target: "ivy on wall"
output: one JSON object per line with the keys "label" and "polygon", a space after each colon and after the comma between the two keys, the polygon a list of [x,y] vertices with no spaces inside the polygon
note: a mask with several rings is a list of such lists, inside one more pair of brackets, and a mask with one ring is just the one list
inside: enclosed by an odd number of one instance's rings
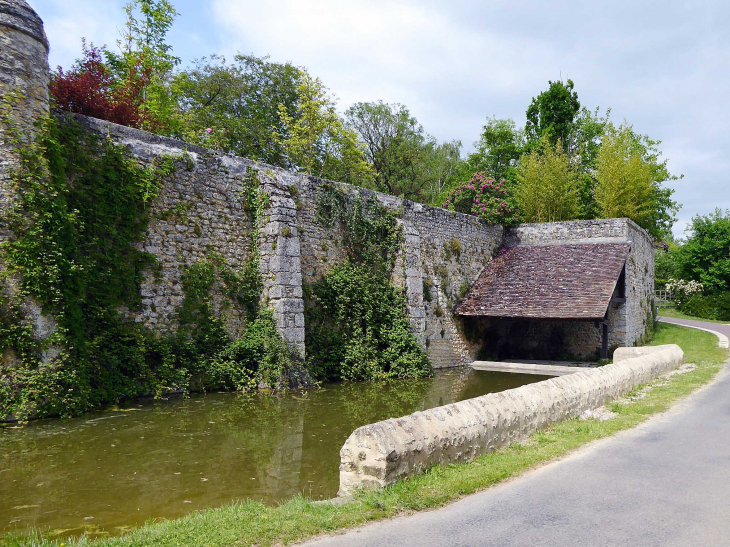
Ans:
{"label": "ivy on wall", "polygon": [[368,380],[386,378],[416,378],[430,376],[433,371],[427,356],[411,329],[406,310],[405,292],[390,285],[390,278],[403,233],[397,222],[397,213],[381,205],[373,198],[367,200],[359,196],[350,201],[332,183],[326,183],[319,195],[317,220],[329,229],[339,222],[344,230],[347,261],[333,268],[320,281],[305,287],[305,311],[307,362],[311,374],[318,380]]}
{"label": "ivy on wall", "polygon": [[[138,323],[127,320],[119,310],[140,308],[139,286],[145,271],[155,266],[155,257],[136,248],[134,243],[143,239],[149,220],[148,203],[157,196],[165,179],[174,173],[176,163],[185,158],[161,157],[145,168],[127,155],[124,147],[82,131],[76,123],[46,118],[40,122],[36,142],[24,144],[12,118],[13,96],[5,96],[0,105],[0,119],[6,140],[17,147],[19,164],[11,175],[15,193],[13,206],[4,213],[3,226],[15,235],[1,244],[4,290],[0,300],[0,343],[4,351],[0,374],[0,418],[12,415],[21,420],[31,416],[74,415],[100,405],[173,389],[181,390],[214,388],[247,389],[262,385],[279,386],[290,363],[290,352],[276,331],[272,314],[260,308],[261,279],[256,251],[241,271],[234,271],[216,254],[184,272],[185,297],[176,331],[160,337]],[[246,330],[239,339],[231,339],[210,305],[214,286],[223,288],[225,297],[246,311]],[[261,210],[259,184],[253,173],[247,179],[244,201],[253,205],[253,216]],[[40,340],[32,302],[37,302],[45,316],[53,316],[55,324],[47,338]]]}

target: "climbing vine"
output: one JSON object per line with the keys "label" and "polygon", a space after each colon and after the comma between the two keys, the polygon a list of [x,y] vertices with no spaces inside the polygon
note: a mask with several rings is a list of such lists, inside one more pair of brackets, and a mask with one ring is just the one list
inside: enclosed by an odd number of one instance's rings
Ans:
{"label": "climbing vine", "polygon": [[[161,336],[125,317],[125,310],[136,310],[141,306],[140,286],[144,273],[155,266],[156,258],[134,245],[143,239],[149,222],[148,203],[157,196],[164,182],[186,158],[160,157],[144,168],[126,154],[125,147],[85,132],[73,120],[42,119],[37,128],[38,139],[26,144],[12,121],[12,97],[3,98],[0,111],[5,141],[16,147],[19,166],[12,173],[13,205],[3,213],[2,227],[14,235],[1,244],[4,292],[0,298],[0,337],[4,364],[0,369],[0,418],[12,415],[21,420],[31,416],[74,415],[100,405],[164,391],[217,388],[246,389],[262,385],[279,386],[290,363],[289,349],[276,331],[272,313],[260,310],[261,277],[254,228],[251,259],[237,272],[216,255],[187,269],[183,277],[185,296],[176,331]],[[230,338],[221,319],[213,314],[212,289],[221,285],[225,297],[245,311],[245,332],[237,339]],[[252,216],[259,218],[263,205],[254,173],[246,181],[244,201],[253,207]]]}
{"label": "climbing vine", "polygon": [[333,268],[320,281],[305,287],[305,311],[307,358],[308,368],[315,378],[323,380],[357,380],[391,378],[416,378],[432,375],[432,369],[428,358],[411,330],[406,311],[406,300],[404,292],[391,286],[390,279],[403,232],[397,222],[397,213],[379,204],[375,198],[364,199],[360,196],[350,200],[330,183],[321,190],[316,219],[330,230],[339,221],[345,234],[346,262]]}
{"label": "climbing vine", "polygon": [[[15,415],[21,419],[28,415],[75,414],[94,406],[178,384],[184,377],[163,359],[149,360],[149,354],[162,353],[159,342],[137,325],[122,321],[118,308],[139,306],[139,285],[144,271],[155,263],[154,257],[134,247],[146,229],[148,220],[146,202],[157,194],[162,180],[174,171],[174,158],[160,158],[145,168],[125,156],[124,149],[104,139],[83,133],[76,123],[59,123],[53,118],[42,119],[37,128],[37,141],[23,144],[10,115],[11,100],[2,101],[2,123],[9,142],[16,146],[18,164],[11,176],[15,195],[13,205],[6,210],[1,223],[15,236],[2,242],[3,276],[6,289],[0,302],[0,336],[6,364],[0,377],[0,416]],[[38,332],[39,313],[55,319],[46,326],[48,333]]]}

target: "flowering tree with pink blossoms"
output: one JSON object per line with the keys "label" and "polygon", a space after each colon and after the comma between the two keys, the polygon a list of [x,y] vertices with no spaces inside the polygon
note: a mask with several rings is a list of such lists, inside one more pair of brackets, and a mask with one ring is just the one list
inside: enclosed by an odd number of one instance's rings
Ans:
{"label": "flowering tree with pink blossoms", "polygon": [[473,174],[469,182],[464,183],[453,189],[448,195],[443,207],[453,211],[474,215],[490,223],[511,224],[516,221],[516,209],[508,183],[503,180],[498,181],[491,177],[485,172],[478,172]]}

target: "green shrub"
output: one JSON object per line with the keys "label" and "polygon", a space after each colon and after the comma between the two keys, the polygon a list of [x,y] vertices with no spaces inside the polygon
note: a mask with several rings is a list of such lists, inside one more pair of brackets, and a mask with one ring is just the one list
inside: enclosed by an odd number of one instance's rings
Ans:
{"label": "green shrub", "polygon": [[423,300],[426,302],[432,302],[432,296],[431,289],[433,285],[433,281],[428,276],[422,280]]}
{"label": "green shrub", "polygon": [[680,311],[688,315],[708,319],[723,321],[730,321],[730,291],[713,295],[705,295],[697,294],[693,296],[679,307]]}
{"label": "green shrub", "polygon": [[451,252],[458,260],[460,256],[463,249],[460,241],[456,238],[452,238],[449,242],[449,248]]}
{"label": "green shrub", "polygon": [[[316,380],[367,380],[387,378],[417,378],[431,375],[433,371],[426,354],[412,332],[406,309],[406,300],[404,292],[391,286],[389,281],[402,235],[395,213],[378,204],[374,199],[366,201],[359,197],[348,203],[345,196],[332,187],[324,187],[318,206],[318,219],[329,228],[338,220],[345,230],[345,248],[348,258],[346,262],[333,268],[319,281],[305,288],[305,319],[308,369]],[[430,284],[424,280],[424,298],[430,297]]]}
{"label": "green shrub", "polygon": [[386,378],[413,378],[429,376],[432,372],[428,359],[412,333],[406,310],[405,294],[390,285],[386,274],[376,274],[367,266],[348,262],[334,268],[324,279],[310,287],[308,294],[307,326],[308,332],[307,343],[308,363],[311,374],[318,380],[368,380]]}
{"label": "green shrub", "polygon": [[450,261],[452,257],[456,257],[457,261],[459,259],[462,251],[462,246],[459,240],[453,237],[451,240],[443,244],[444,252],[444,257],[446,261]]}
{"label": "green shrub", "polygon": [[208,360],[205,370],[205,386],[209,388],[243,391],[255,389],[261,385],[273,388],[286,387],[282,385],[290,366],[290,352],[285,342],[277,332],[274,318],[271,310],[263,310],[249,326],[241,337],[228,343]]}
{"label": "green shrub", "polygon": [[459,288],[458,297],[459,299],[463,299],[469,292],[470,288],[471,288],[468,282],[464,281],[460,286]]}

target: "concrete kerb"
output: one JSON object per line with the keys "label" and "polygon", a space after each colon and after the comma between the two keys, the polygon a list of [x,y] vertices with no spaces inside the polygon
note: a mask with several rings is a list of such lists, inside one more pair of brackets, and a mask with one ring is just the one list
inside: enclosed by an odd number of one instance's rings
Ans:
{"label": "concrete kerb", "polygon": [[576,373],[415,413],[408,416],[383,421],[361,427],[353,432],[341,449],[340,482],[339,496],[347,497],[359,488],[382,487],[437,464],[469,461],[478,456],[525,439],[531,434],[556,422],[580,416],[584,411],[597,409],[608,401],[626,394],[638,385],[646,383],[684,363],[684,352],[674,344],[647,349],[642,355],[630,357],[602,367],[582,370]]}

